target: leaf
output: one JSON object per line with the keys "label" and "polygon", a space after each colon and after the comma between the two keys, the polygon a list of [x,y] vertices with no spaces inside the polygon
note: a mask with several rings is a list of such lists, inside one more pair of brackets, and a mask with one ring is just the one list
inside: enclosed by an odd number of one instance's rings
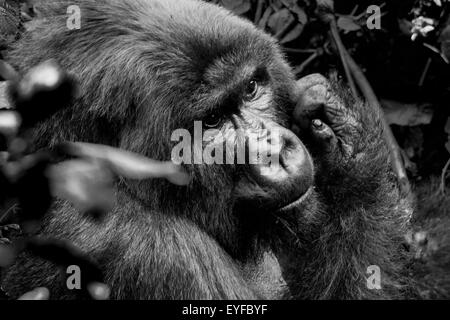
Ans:
{"label": "leaf", "polygon": [[250,0],[221,0],[222,6],[232,11],[237,15],[241,15],[249,11],[251,7]]}
{"label": "leaf", "polygon": [[450,25],[446,27],[442,32],[439,39],[441,46],[441,51],[443,55],[448,59],[446,60],[450,60]]}
{"label": "leaf", "polygon": [[302,32],[304,27],[304,25],[302,24],[298,24],[287,34],[286,34],[280,42],[282,44],[292,41],[298,38]]}
{"label": "leaf", "polygon": [[361,27],[357,24],[355,23],[353,19],[348,16],[340,16],[337,21],[337,24],[340,29],[347,33],[348,32],[356,31],[361,29]]}
{"label": "leaf", "polygon": [[258,27],[263,30],[266,28],[268,21],[272,13],[273,9],[270,7],[268,7],[265,11],[263,15],[258,24]]}
{"label": "leaf", "polygon": [[398,23],[400,31],[405,35],[410,36],[411,36],[411,32],[413,25],[411,22],[406,19],[398,19]]}
{"label": "leaf", "polygon": [[308,19],[308,18],[305,12],[302,8],[298,6],[297,1],[298,0],[281,0],[281,1],[289,10],[297,15],[297,18],[300,23],[304,25],[305,24],[307,23]]}
{"label": "leaf", "polygon": [[295,20],[292,14],[289,10],[285,8],[280,10],[276,12],[269,18],[268,25],[274,34],[276,34],[283,30],[284,30]]}

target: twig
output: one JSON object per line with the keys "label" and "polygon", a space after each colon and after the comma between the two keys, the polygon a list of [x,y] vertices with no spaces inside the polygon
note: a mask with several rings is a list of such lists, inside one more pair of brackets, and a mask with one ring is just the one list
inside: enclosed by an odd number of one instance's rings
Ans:
{"label": "twig", "polygon": [[306,67],[320,55],[319,50],[317,50],[312,54],[300,65],[296,67],[295,68],[293,72],[296,75],[300,74]]}
{"label": "twig", "polygon": [[422,87],[424,82],[429,69],[430,65],[433,59],[429,58],[428,59],[419,81],[419,87]]}
{"label": "twig", "polygon": [[445,188],[446,190],[445,183],[447,171],[450,165],[450,159],[449,159],[444,167],[442,171],[441,178],[440,186],[440,190],[443,195],[445,195]]}
{"label": "twig", "polygon": [[318,50],[316,49],[299,49],[283,47],[283,50],[287,52],[296,53],[314,53]]}
{"label": "twig", "polygon": [[0,223],[2,223],[8,216],[11,212],[15,213],[15,210],[19,209],[18,205],[16,204],[14,204],[6,210],[0,217]]}
{"label": "twig", "polygon": [[349,69],[348,62],[346,58],[345,57],[346,50],[344,45],[339,34],[335,17],[332,14],[332,17],[329,23],[330,23],[330,28],[333,40],[334,40],[338,49],[341,60],[347,79],[350,88],[355,98],[358,97],[358,93],[351,73]]}
{"label": "twig", "polygon": [[[400,149],[391,129],[384,116],[382,116],[383,129],[384,137],[390,152],[392,165],[394,171],[398,178],[400,189],[403,194],[407,194],[410,190],[410,186],[406,171],[403,164]],[[345,50],[345,56],[352,74],[365,98],[371,107],[380,110],[381,114],[383,114],[383,112],[376,96],[366,77],[350,55]]]}
{"label": "twig", "polygon": [[257,7],[254,20],[254,23],[257,25],[259,21],[260,21],[262,16],[262,12],[264,1],[265,0],[258,0]]}
{"label": "twig", "polygon": [[291,21],[283,26],[274,36],[276,38],[280,40],[282,40],[282,36],[284,36],[295,21],[296,20],[291,20]]}

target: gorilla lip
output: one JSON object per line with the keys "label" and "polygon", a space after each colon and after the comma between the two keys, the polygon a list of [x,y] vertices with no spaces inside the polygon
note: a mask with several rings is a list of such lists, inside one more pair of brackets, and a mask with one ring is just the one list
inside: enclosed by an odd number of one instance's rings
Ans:
{"label": "gorilla lip", "polygon": [[275,211],[278,212],[282,212],[290,210],[295,208],[299,205],[303,203],[303,201],[309,197],[312,193],[313,188],[311,185],[305,193],[298,198],[292,202],[284,206],[277,210]]}

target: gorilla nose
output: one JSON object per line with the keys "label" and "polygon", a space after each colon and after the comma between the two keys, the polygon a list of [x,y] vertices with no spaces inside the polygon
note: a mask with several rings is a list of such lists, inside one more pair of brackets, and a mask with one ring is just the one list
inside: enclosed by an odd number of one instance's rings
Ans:
{"label": "gorilla nose", "polygon": [[269,152],[270,156],[269,161],[263,161],[254,166],[257,181],[260,186],[266,190],[272,189],[270,202],[281,208],[297,200],[306,193],[313,183],[314,170],[312,160],[306,148],[296,135],[291,131],[278,125],[261,145],[271,148]]}

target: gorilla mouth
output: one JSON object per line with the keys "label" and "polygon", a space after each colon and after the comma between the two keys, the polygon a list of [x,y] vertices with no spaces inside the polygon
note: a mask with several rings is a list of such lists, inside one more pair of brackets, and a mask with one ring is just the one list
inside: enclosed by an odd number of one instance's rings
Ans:
{"label": "gorilla mouth", "polygon": [[299,206],[311,195],[313,190],[313,186],[310,186],[307,191],[304,193],[298,198],[292,202],[276,210],[276,212],[282,212],[291,210],[298,207]]}

